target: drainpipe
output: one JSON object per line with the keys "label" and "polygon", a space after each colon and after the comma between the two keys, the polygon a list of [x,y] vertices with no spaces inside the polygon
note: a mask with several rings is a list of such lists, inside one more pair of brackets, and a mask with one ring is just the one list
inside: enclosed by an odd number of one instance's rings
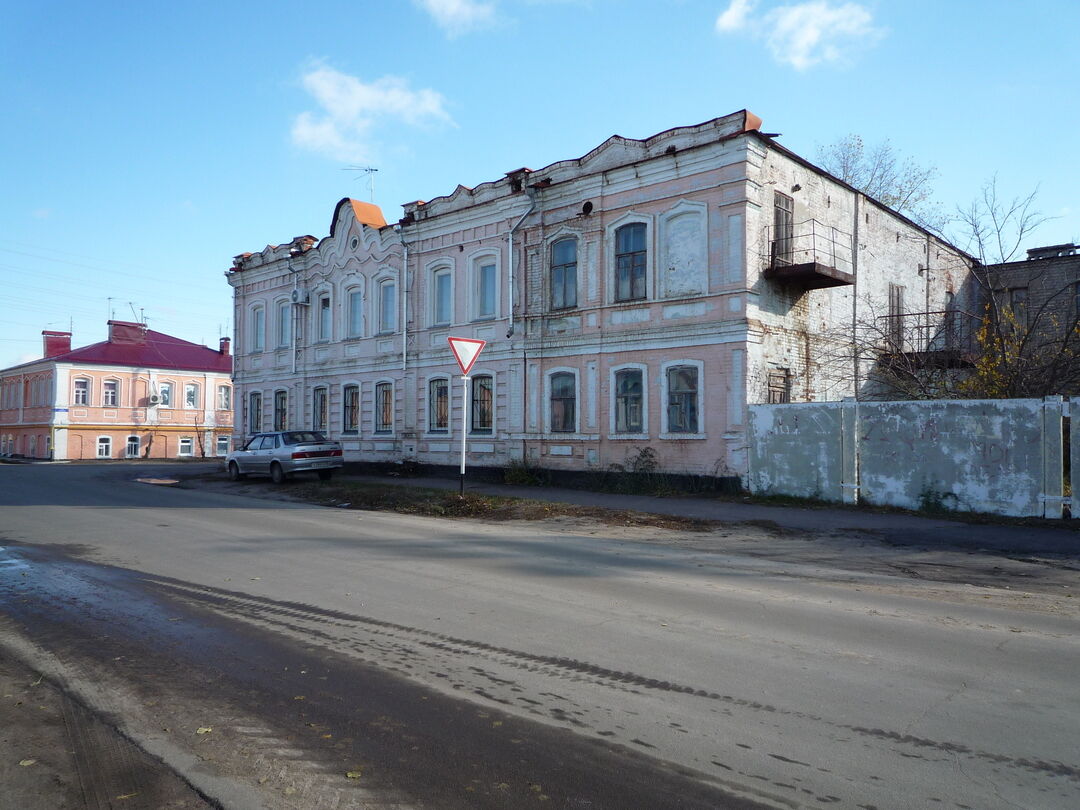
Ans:
{"label": "drainpipe", "polygon": [[[408,258],[409,256],[408,245],[400,228],[398,234],[403,249],[402,272],[402,334],[403,341],[402,352],[402,369],[404,373],[407,369],[407,325],[408,303]],[[403,373],[402,385],[405,386],[404,374]]]}
{"label": "drainpipe", "polygon": [[537,202],[535,192],[529,188],[525,188],[530,200],[530,206],[511,228],[508,233],[508,306],[509,324],[506,338],[514,336],[515,328],[514,313],[513,309],[514,289],[513,283],[514,277],[514,234],[524,221],[534,210]]}
{"label": "drainpipe", "polygon": [[860,398],[860,377],[858,321],[858,297],[859,279],[858,266],[860,199],[860,194],[856,192],[854,198],[853,230],[852,239],[852,273],[854,280],[852,291],[852,327],[853,353],[853,396],[857,402]]}

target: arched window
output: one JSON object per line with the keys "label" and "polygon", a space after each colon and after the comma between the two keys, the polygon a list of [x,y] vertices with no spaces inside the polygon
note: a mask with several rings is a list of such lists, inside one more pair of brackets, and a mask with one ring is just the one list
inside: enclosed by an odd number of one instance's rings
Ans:
{"label": "arched window", "polygon": [[253,308],[251,312],[250,333],[250,352],[260,352],[264,351],[265,345],[265,311],[264,307],[260,305]]}
{"label": "arched window", "polygon": [[360,399],[358,385],[353,384],[351,385],[346,385],[343,390],[343,417],[342,428],[344,433],[357,433],[359,429]]}
{"label": "arched window", "polygon": [[259,433],[262,429],[262,393],[255,391],[249,393],[248,406],[248,419],[249,433]]}
{"label": "arched window", "polygon": [[119,403],[119,381],[113,380],[107,380],[103,382],[102,401],[102,405],[106,407],[116,407]]}
{"label": "arched window", "polygon": [[551,375],[550,384],[551,432],[576,432],[576,379],[574,374],[567,372],[560,372]]}
{"label": "arched window", "polygon": [[644,433],[643,406],[644,389],[643,382],[643,370],[638,368],[626,368],[615,372],[615,432],[621,434]]}
{"label": "arched window", "polygon": [[396,282],[392,279],[385,279],[378,283],[378,305],[379,309],[378,320],[380,333],[386,333],[394,332],[396,328],[397,301],[396,292]]}
{"label": "arched window", "polygon": [[375,385],[375,433],[383,434],[392,433],[394,425],[394,411],[393,384],[389,382],[382,382]]}
{"label": "arched window", "polygon": [[349,337],[361,337],[363,334],[363,313],[364,299],[362,290],[358,288],[352,288],[347,293],[348,315],[348,328],[347,332]]}
{"label": "arched window", "polygon": [[328,426],[328,408],[329,400],[328,389],[325,387],[318,387],[313,390],[313,412],[312,429],[318,431],[325,431]]}
{"label": "arched window", "polygon": [[471,404],[471,432],[475,434],[489,434],[493,433],[494,409],[494,383],[492,375],[477,375],[472,377]]}
{"label": "arched window", "polygon": [[449,429],[449,381],[445,378],[429,380],[428,391],[428,432],[433,433],[447,433]]}
{"label": "arched window", "polygon": [[562,309],[577,307],[577,240],[573,238],[565,238],[553,243],[551,250],[551,267],[550,276],[551,310]]}
{"label": "arched window", "polygon": [[667,432],[672,433],[699,433],[699,406],[698,402],[699,390],[699,369],[693,366],[671,366],[666,369],[667,391]]}
{"label": "arched window", "polygon": [[647,249],[646,240],[647,228],[644,223],[630,223],[617,229],[615,236],[615,301],[640,300],[646,298],[646,269]]}
{"label": "arched window", "polygon": [[444,267],[433,271],[431,288],[432,304],[432,325],[449,325],[453,319],[452,276],[450,269]]}
{"label": "arched window", "polygon": [[292,328],[293,310],[291,302],[283,300],[277,302],[276,307],[277,328],[276,331],[278,348],[285,348],[290,346],[292,342]]}
{"label": "arched window", "polygon": [[90,379],[79,378],[74,381],[74,386],[73,405],[88,405],[90,401]]}

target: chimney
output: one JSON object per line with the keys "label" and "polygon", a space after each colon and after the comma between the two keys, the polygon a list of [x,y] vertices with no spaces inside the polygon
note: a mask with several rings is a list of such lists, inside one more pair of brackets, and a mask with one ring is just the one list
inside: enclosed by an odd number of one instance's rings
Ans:
{"label": "chimney", "polygon": [[229,337],[221,337],[219,344],[219,354],[227,356],[230,354],[230,349],[231,341]]}
{"label": "chimney", "polygon": [[51,331],[45,329],[42,333],[43,339],[43,358],[49,358],[64,354],[71,351],[71,332]]}
{"label": "chimney", "polygon": [[139,345],[145,344],[146,325],[140,323],[108,320],[109,332],[108,342],[116,344]]}

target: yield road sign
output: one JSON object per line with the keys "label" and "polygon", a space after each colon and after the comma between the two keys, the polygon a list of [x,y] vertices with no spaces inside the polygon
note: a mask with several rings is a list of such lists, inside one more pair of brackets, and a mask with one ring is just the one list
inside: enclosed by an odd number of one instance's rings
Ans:
{"label": "yield road sign", "polygon": [[485,340],[456,337],[447,337],[448,341],[463,375],[468,375],[480,352],[487,345]]}

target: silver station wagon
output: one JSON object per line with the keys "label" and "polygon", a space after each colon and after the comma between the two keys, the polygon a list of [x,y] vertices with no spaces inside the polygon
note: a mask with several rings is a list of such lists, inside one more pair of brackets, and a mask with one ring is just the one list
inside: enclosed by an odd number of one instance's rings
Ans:
{"label": "silver station wagon", "polygon": [[298,430],[255,434],[241,449],[230,452],[226,458],[226,467],[230,480],[238,480],[248,475],[267,475],[276,483],[281,483],[294,473],[314,471],[322,481],[330,479],[334,470],[343,467],[343,452],[340,443],[327,439],[323,434],[315,431]]}

